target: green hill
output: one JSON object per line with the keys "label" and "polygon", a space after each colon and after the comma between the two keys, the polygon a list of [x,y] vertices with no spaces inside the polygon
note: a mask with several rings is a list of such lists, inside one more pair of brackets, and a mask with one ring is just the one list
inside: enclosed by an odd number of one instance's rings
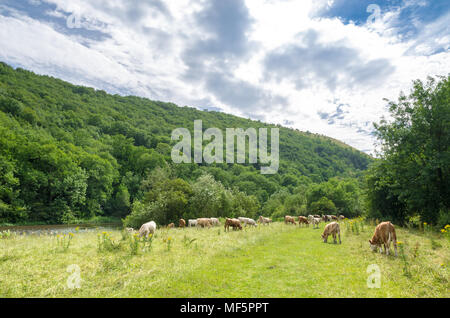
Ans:
{"label": "green hill", "polygon": [[[100,90],[75,85],[47,76],[41,76],[19,68],[15,69],[0,62],[0,222],[15,222],[32,221],[55,222],[67,221],[67,217],[89,218],[100,215],[111,215],[124,216],[131,210],[131,204],[146,195],[141,185],[157,167],[170,167],[173,178],[179,178],[187,182],[194,182],[204,171],[209,173],[226,188],[239,190],[248,195],[254,195],[261,207],[273,194],[283,188],[292,193],[301,184],[319,183],[327,181],[334,177],[358,177],[372,160],[369,156],[339,141],[323,136],[263,123],[215,111],[202,111],[189,107],[179,107],[173,104],[131,96],[112,95]],[[250,127],[280,127],[280,165],[277,175],[261,175],[258,164],[239,165],[235,164],[172,164],[170,152],[175,142],[171,141],[171,131],[181,126],[191,130],[195,119],[203,120],[203,128]]]}

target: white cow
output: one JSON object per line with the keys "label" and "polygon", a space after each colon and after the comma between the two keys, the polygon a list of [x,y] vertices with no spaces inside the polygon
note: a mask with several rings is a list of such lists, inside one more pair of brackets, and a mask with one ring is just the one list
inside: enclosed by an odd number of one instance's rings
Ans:
{"label": "white cow", "polygon": [[313,228],[318,228],[318,224],[321,222],[321,218],[317,218],[312,215],[309,215],[308,218],[308,222],[311,224],[313,224]]}
{"label": "white cow", "polygon": [[210,218],[211,222],[213,226],[219,226],[220,224],[220,222],[218,218]]}
{"label": "white cow", "polygon": [[189,219],[188,222],[188,226],[191,227],[196,227],[197,223],[197,220],[195,219]]}
{"label": "white cow", "polygon": [[139,231],[139,235],[141,238],[144,234],[147,238],[151,233],[153,235],[157,227],[155,222],[154,221],[150,221],[150,222],[144,224],[140,227]]}
{"label": "white cow", "polygon": [[248,218],[243,222],[247,225],[254,226],[256,227],[257,225],[256,221],[254,219]]}

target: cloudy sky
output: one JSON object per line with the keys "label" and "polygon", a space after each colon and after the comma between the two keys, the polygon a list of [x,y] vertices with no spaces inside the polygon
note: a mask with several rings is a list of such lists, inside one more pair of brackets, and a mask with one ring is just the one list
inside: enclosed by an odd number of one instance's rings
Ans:
{"label": "cloudy sky", "polygon": [[85,85],[124,95],[136,95],[203,109],[215,110],[331,136],[368,153],[373,151],[372,123],[387,113],[383,98],[396,99],[400,91],[409,92],[413,79],[425,79],[429,75],[447,75],[450,71],[450,2],[446,0],[191,0],[160,1],[156,0],[0,0],[0,60],[14,66],[57,77],[76,84]]}

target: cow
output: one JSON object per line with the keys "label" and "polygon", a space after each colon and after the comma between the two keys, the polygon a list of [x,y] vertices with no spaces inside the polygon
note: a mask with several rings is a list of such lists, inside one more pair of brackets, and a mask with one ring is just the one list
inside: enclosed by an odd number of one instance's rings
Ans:
{"label": "cow", "polygon": [[170,223],[168,226],[168,228],[174,228],[175,224],[174,226],[174,223]]}
{"label": "cow", "polygon": [[334,215],[332,215],[328,216],[332,219],[330,220],[336,220],[337,222],[338,218],[338,217]]}
{"label": "cow", "polygon": [[269,225],[272,221],[270,218],[265,218],[267,217],[260,216],[258,220],[259,222],[260,223]]}
{"label": "cow", "polygon": [[255,226],[256,228],[257,224],[258,223],[254,222],[256,221],[250,218],[245,218],[244,223],[247,227],[247,225],[250,226]]}
{"label": "cow", "polygon": [[340,221],[345,219],[345,216],[343,215],[339,215],[338,220]]}
{"label": "cow", "polygon": [[337,244],[336,237],[337,234],[339,238],[339,244],[341,244],[340,229],[340,227],[338,223],[336,222],[331,222],[325,226],[324,231],[322,235],[323,242],[326,243],[327,243],[328,236],[331,235],[333,236],[334,243]]}
{"label": "cow", "polygon": [[202,227],[202,228],[206,227],[210,228],[212,225],[211,219],[209,218],[199,218],[198,217],[196,226],[198,227]]}
{"label": "cow", "polygon": [[322,221],[326,222],[329,221],[329,216],[327,215],[322,215],[321,217]]}
{"label": "cow", "polygon": [[240,221],[238,219],[234,219],[226,218],[224,227],[225,231],[229,231],[229,227],[231,226],[235,231],[237,229],[242,230],[242,227]]}
{"label": "cow", "polygon": [[309,227],[309,223],[307,218],[303,216],[298,216],[298,222],[300,227],[303,223],[304,224]]}
{"label": "cow", "polygon": [[246,223],[244,222],[248,219],[245,217],[238,217],[238,220],[242,223]]}
{"label": "cow", "polygon": [[184,228],[186,225],[186,221],[184,219],[180,219],[179,222],[179,226],[180,228]]}
{"label": "cow", "polygon": [[314,218],[321,218],[321,216],[319,215],[313,215]]}
{"label": "cow", "polygon": [[139,231],[139,235],[141,238],[144,234],[148,239],[148,237],[151,233],[153,235],[156,230],[156,224],[154,221],[150,221],[150,222],[144,224],[140,227]]}
{"label": "cow", "polygon": [[197,226],[197,220],[195,219],[189,219],[188,221],[188,225],[189,227],[193,227]]}
{"label": "cow", "polygon": [[382,252],[381,244],[382,245],[387,256],[389,253],[391,242],[393,242],[395,253],[396,258],[397,256],[397,241],[395,229],[394,225],[390,221],[380,223],[376,226],[374,234],[371,240],[369,240],[370,248],[374,251],[376,251],[378,247],[381,254]]}
{"label": "cow", "polygon": [[321,218],[320,217],[318,218],[312,215],[309,215],[308,218],[308,222],[311,224],[313,224],[313,228],[318,228],[318,224],[321,222]]}
{"label": "cow", "polygon": [[296,225],[295,219],[291,216],[285,216],[284,220],[285,224],[292,224]]}
{"label": "cow", "polygon": [[211,222],[212,225],[215,226],[219,226],[220,224],[220,222],[218,218],[212,218],[214,217],[210,218]]}

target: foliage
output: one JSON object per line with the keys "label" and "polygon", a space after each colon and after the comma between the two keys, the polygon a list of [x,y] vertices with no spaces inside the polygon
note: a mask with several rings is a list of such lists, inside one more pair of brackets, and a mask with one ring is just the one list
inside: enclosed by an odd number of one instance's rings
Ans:
{"label": "foliage", "polygon": [[448,220],[450,208],[450,77],[441,77],[439,81],[430,77],[426,84],[417,79],[409,96],[401,94],[397,102],[389,102],[389,110],[393,121],[389,122],[383,118],[379,124],[375,124],[376,134],[381,146],[382,154],[380,159],[372,165],[366,177],[369,216],[374,217],[391,219],[395,222],[404,223],[410,216],[419,215],[421,220],[433,224],[439,222],[441,226]]}
{"label": "foliage", "polygon": [[[368,156],[336,140],[318,135],[250,120],[214,111],[200,111],[192,108],[131,96],[110,95],[103,91],[75,85],[47,76],[40,76],[19,68],[15,69],[0,62],[0,223],[23,223],[28,222],[57,223],[103,216],[125,217],[142,203],[164,224],[174,221],[182,215],[218,215],[247,213],[253,217],[272,194],[284,188],[291,192],[298,186],[326,181],[335,176],[348,177],[359,177],[373,159]],[[170,139],[173,128],[185,127],[192,131],[195,119],[202,119],[204,128],[215,127],[224,130],[228,127],[280,128],[280,169],[277,175],[260,175],[260,164],[171,164],[170,151],[175,142]],[[142,186],[157,169],[169,169],[171,175],[166,176],[170,183]],[[202,198],[209,200],[210,205],[200,205]],[[288,208],[300,209],[297,204],[290,202]],[[239,204],[232,204],[231,198],[240,200]],[[207,185],[208,191],[200,189],[201,184]]]}

